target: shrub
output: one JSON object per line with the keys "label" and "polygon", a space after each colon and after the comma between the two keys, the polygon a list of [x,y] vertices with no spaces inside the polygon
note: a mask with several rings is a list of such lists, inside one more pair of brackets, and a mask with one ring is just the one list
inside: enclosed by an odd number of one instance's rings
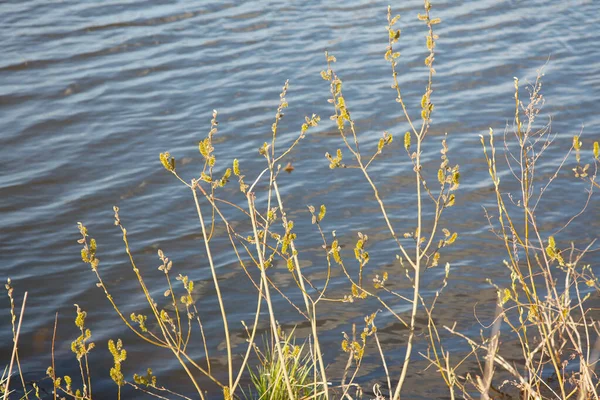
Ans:
{"label": "shrub", "polygon": [[[511,286],[497,286],[498,312],[489,337],[483,331],[480,339],[468,337],[452,327],[443,327],[451,336],[463,338],[473,351],[465,355],[451,355],[444,345],[445,336],[435,322],[434,311],[451,271],[446,255],[459,236],[444,223],[444,212],[455,204],[461,178],[459,166],[451,163],[446,136],[436,143],[430,134],[435,97],[433,87],[438,18],[433,15],[431,3],[427,0],[419,17],[426,30],[426,84],[416,118],[403,98],[398,79],[398,19],[388,7],[387,20],[388,42],[384,57],[389,63],[395,98],[409,130],[399,136],[404,155],[413,167],[414,230],[402,231],[392,222],[388,208],[370,168],[383,152],[390,151],[394,136],[385,131],[373,149],[361,144],[349,102],[344,96],[344,83],[335,68],[336,58],[326,52],[326,67],[320,74],[329,85],[333,124],[339,133],[340,147],[324,154],[331,169],[350,168],[368,184],[397,254],[395,269],[409,279],[410,290],[395,290],[386,271],[376,275],[371,283],[363,278],[369,260],[370,237],[358,231],[353,253],[343,250],[327,216],[327,205],[308,206],[315,232],[322,244],[325,278],[318,282],[304,273],[291,214],[283,201],[278,179],[288,156],[322,119],[316,115],[306,116],[295,139],[287,149],[278,147],[279,124],[287,107],[288,81],[282,89],[269,140],[258,149],[266,167],[255,177],[246,176],[237,158],[226,162],[216,159],[214,138],[218,133],[217,110],[213,114],[208,133],[197,145],[204,162],[199,175],[186,180],[170,152],[160,153],[160,164],[190,192],[199,221],[206,258],[218,304],[224,338],[227,379],[216,378],[210,356],[220,350],[208,348],[201,310],[194,295],[194,282],[183,273],[173,277],[171,260],[159,249],[160,270],[165,276],[164,300],[155,299],[136,263],[118,207],[114,207],[114,221],[121,233],[127,257],[151,312],[125,315],[102,278],[96,242],[79,222],[82,261],[89,265],[105,295],[124,324],[148,345],[170,350],[195,389],[198,398],[216,395],[205,391],[207,383],[217,386],[226,400],[241,397],[243,376],[254,385],[245,396],[276,399],[361,398],[364,389],[355,381],[367,350],[372,351],[381,359],[381,377],[385,379],[385,396],[377,384],[372,390],[377,399],[398,399],[406,393],[406,378],[412,361],[416,329],[426,330],[429,350],[424,356],[439,373],[451,396],[491,398],[490,392],[505,393],[493,380],[503,379],[527,398],[597,398],[598,379],[593,369],[600,350],[598,326],[586,302],[599,286],[591,267],[582,261],[591,245],[580,250],[543,230],[536,204],[557,175],[544,182],[536,177],[536,163],[553,140],[547,127],[536,128],[535,121],[542,107],[541,74],[531,88],[527,104],[521,102],[519,81],[515,81],[514,135],[505,135],[506,159],[520,190],[518,195],[508,196],[501,190],[493,132],[481,140],[497,203],[496,216],[488,214],[493,230],[505,246]],[[319,305],[326,301],[342,305],[370,298],[408,330],[399,372],[394,375],[388,367],[391,358],[381,347],[376,324],[378,308],[364,317],[364,325],[343,336],[340,346],[348,361],[341,376],[331,377],[324,360],[319,327]],[[219,283],[211,241],[221,231],[230,242],[231,252],[256,289],[256,310],[251,324],[245,327],[245,350],[236,357],[232,343],[226,290]],[[47,372],[54,384],[54,394],[91,400],[92,392],[88,355],[94,347],[89,330],[84,327],[86,313],[77,307],[76,325],[81,333],[71,346],[80,366],[82,389],[74,389],[70,376],[58,377],[53,365]],[[179,395],[159,384],[151,369],[128,380],[122,370],[127,354],[120,340],[108,342],[115,363],[109,374],[120,391],[126,385],[156,396]],[[294,333],[283,334],[273,306],[274,291],[285,298],[308,323],[311,332],[302,346],[295,345]],[[578,135],[571,146],[576,158],[575,176],[594,188],[597,184],[598,143],[593,143],[593,171],[580,161],[584,149]],[[499,341],[502,320],[508,327],[504,332],[518,341],[522,355],[517,363],[503,356]],[[424,296],[421,277],[437,265],[445,265],[434,296]],[[328,291],[334,268],[340,270],[349,290],[343,296],[332,296]],[[295,285],[279,288],[270,276],[276,265],[285,265]],[[265,305],[270,340],[260,347],[255,340]],[[196,325],[205,352],[202,359],[194,358],[188,348]],[[228,199],[223,187],[234,184],[245,200],[241,203]],[[425,165],[422,155],[426,149],[440,150],[440,160]],[[480,363],[481,369],[477,374],[460,370],[467,359]],[[248,232],[232,222],[232,211],[247,221]],[[399,303],[410,305],[408,316],[394,311]],[[425,175],[431,167],[437,172],[431,180]],[[557,166],[558,170],[567,163],[569,153]],[[435,212],[425,213],[426,206]]]}

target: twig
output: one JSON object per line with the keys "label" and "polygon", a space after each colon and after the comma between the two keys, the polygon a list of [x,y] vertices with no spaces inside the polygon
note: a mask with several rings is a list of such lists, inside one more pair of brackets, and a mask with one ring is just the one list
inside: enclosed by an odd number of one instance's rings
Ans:
{"label": "twig", "polygon": [[9,387],[12,371],[14,361],[17,351],[18,341],[25,308],[28,292],[25,291],[22,305],[17,328],[16,334],[14,339],[13,352],[12,350],[11,360],[9,368],[8,373],[5,389],[5,391],[3,399],[6,400],[8,399]]}
{"label": "twig", "polygon": [[56,385],[55,387],[54,383],[56,379],[55,360],[55,343],[57,327],[58,317],[58,312],[56,312],[55,317],[54,327],[53,334],[51,350],[52,375],[53,387],[53,396],[54,400],[58,399],[57,398]]}

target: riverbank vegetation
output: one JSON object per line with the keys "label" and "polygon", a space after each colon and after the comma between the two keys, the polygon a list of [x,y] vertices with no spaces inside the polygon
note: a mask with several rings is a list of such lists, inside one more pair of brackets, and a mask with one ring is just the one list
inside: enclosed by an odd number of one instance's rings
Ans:
{"label": "riverbank vegetation", "polygon": [[[549,147],[565,144],[537,119],[544,102],[541,92],[543,74],[525,90],[518,80],[514,80],[514,113],[511,126],[500,136],[491,129],[479,138],[497,204],[485,211],[491,228],[505,250],[503,266],[511,280],[508,285],[492,282],[497,292],[497,313],[491,326],[481,326],[481,335],[475,338],[455,328],[436,324],[436,306],[453,271],[448,259],[461,235],[445,222],[444,215],[460,197],[461,169],[452,159],[447,136],[431,135],[435,103],[436,29],[439,22],[428,0],[418,17],[426,34],[423,60],[426,84],[417,108],[404,100],[398,77],[400,18],[387,8],[387,47],[381,52],[389,64],[390,82],[403,121],[395,132],[383,132],[374,147],[360,142],[351,104],[344,96],[344,78],[337,73],[335,56],[326,52],[322,77],[329,91],[330,116],[307,115],[290,146],[281,146],[279,126],[287,106],[288,81],[282,89],[268,140],[257,150],[265,169],[251,177],[238,159],[217,159],[218,112],[214,110],[207,135],[197,145],[203,161],[198,174],[177,164],[177,154],[160,153],[160,164],[183,186],[193,201],[202,237],[202,268],[209,269],[220,321],[219,333],[206,331],[207,315],[188,275],[174,272],[168,249],[158,250],[159,269],[164,275],[164,288],[148,287],[118,208],[114,206],[114,222],[124,242],[125,252],[147,304],[146,311],[127,315],[104,280],[97,243],[83,223],[79,223],[81,254],[119,320],[147,346],[168,349],[189,380],[195,394],[181,393],[143,365],[134,375],[127,365],[126,344],[117,338],[100,345],[85,324],[86,312],[76,307],[77,336],[71,345],[81,375],[76,378],[62,375],[53,362],[46,373],[53,383],[52,398],[94,399],[90,366],[95,352],[109,350],[115,362],[109,373],[115,385],[115,396],[121,398],[121,388],[128,386],[158,398],[243,399],[412,399],[408,373],[415,358],[424,357],[439,374],[439,385],[446,387],[449,398],[597,399],[599,380],[594,367],[600,355],[600,327],[588,300],[598,296],[600,286],[587,257],[595,242],[576,244],[569,239],[567,226],[585,211],[598,184],[599,144],[575,135],[551,175],[536,172]],[[329,220],[326,203],[307,206],[315,232],[321,243],[322,274],[310,277],[305,273],[291,210],[286,205],[278,179],[288,158],[316,126],[327,124],[337,131],[340,145],[324,154],[324,168],[349,169],[370,188],[373,202],[385,223],[389,242],[395,246],[394,274],[379,271],[370,261],[369,249],[374,239],[355,231],[353,249],[341,247],[335,220]],[[218,234],[230,242],[230,252],[256,289],[255,312],[241,333],[246,339],[242,349],[233,343],[233,329],[241,322],[231,320],[227,290],[216,266],[213,243]],[[412,209],[411,223],[397,226],[371,168],[386,151],[412,164]],[[364,316],[364,323],[341,336],[338,352],[346,357],[345,367],[338,376],[328,368],[321,339],[322,305],[346,307],[369,297],[379,305]],[[588,202],[565,226],[549,231],[537,206],[550,193],[560,170],[569,170],[589,192]],[[23,308],[17,314],[10,280],[8,288],[15,351],[1,384],[6,395],[19,384],[28,398],[40,398],[37,386],[24,382],[17,349]],[[273,298],[282,296],[297,312],[297,323],[307,326],[310,334],[302,338],[280,326]],[[383,349],[377,327],[379,313],[391,314],[401,329],[386,336],[394,338],[403,359],[394,359]],[[365,388],[357,378],[366,353],[375,354],[379,360],[380,383]],[[470,351],[454,355],[445,344],[448,339],[465,341]],[[415,332],[424,332],[428,351],[415,355]],[[422,277],[435,272],[438,290],[422,290]],[[333,279],[344,279],[345,295],[329,294]],[[288,273],[290,285],[282,286],[273,278],[274,271]],[[222,347],[211,349],[207,335],[223,335]],[[440,154],[437,159],[423,158],[424,152]],[[407,279],[407,286],[394,284],[398,279]],[[235,195],[223,188],[235,186]],[[501,343],[511,342],[509,350]]]}

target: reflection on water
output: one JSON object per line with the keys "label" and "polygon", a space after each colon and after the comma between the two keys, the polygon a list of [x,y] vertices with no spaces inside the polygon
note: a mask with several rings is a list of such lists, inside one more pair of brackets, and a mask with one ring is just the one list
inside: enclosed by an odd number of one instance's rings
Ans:
{"label": "reflection on water", "polygon": [[[323,50],[332,51],[364,146],[374,146],[384,129],[399,137],[407,130],[394,96],[389,69],[383,57],[387,43],[385,17],[387,2],[352,0],[341,5],[316,1],[290,2],[158,1],[52,2],[35,0],[1,2],[0,119],[0,211],[2,215],[0,243],[3,277],[12,276],[17,292],[30,291],[20,357],[32,380],[39,379],[48,365],[54,314],[59,311],[56,357],[62,373],[77,373],[68,343],[75,337],[74,302],[85,308],[98,348],[93,352],[97,394],[112,396],[114,389],[104,378],[112,361],[105,345],[109,338],[122,338],[129,353],[128,374],[150,367],[176,387],[188,384],[178,367],[159,349],[150,353],[121,325],[79,257],[77,221],[84,221],[98,242],[102,274],[125,313],[145,311],[117,231],[112,224],[112,205],[119,205],[137,259],[157,295],[164,292],[155,252],[161,247],[174,262],[174,273],[186,273],[197,282],[196,294],[212,348],[223,348],[219,314],[190,193],[161,168],[157,154],[166,150],[177,156],[183,176],[191,177],[201,169],[195,143],[208,132],[212,109],[220,110],[217,157],[228,162],[237,156],[247,177],[254,177],[264,167],[256,149],[268,138],[282,83],[290,79],[289,107],[280,128],[282,147],[294,140],[305,115],[320,114],[323,121],[288,159],[296,169],[280,178],[285,201],[296,226],[304,267],[319,282],[324,276],[320,243],[305,205],[328,205],[327,232],[335,229],[345,251],[351,251],[358,230],[371,236],[370,277],[387,269],[397,288],[409,287],[397,267],[384,225],[367,186],[353,170],[329,170],[323,154],[342,146],[329,120],[328,85],[318,76],[324,65]],[[546,110],[553,118],[553,130],[564,144],[585,125],[584,137],[594,136],[600,117],[593,111],[600,91],[600,49],[593,44],[599,6],[590,1],[434,1],[434,13],[441,17],[434,96],[436,108],[430,146],[423,155],[435,165],[438,159],[437,137],[448,131],[451,162],[460,164],[463,180],[455,208],[447,214],[447,226],[460,233],[460,241],[447,259],[452,265],[451,282],[438,306],[440,325],[455,322],[464,332],[478,333],[472,312],[484,319],[493,313],[494,293],[484,278],[502,282],[506,273],[501,267],[502,249],[489,232],[480,205],[493,203],[478,138],[490,125],[500,132],[511,119],[513,76],[532,81],[538,68],[547,63],[545,80]],[[424,30],[415,17],[422,4],[415,0],[398,5],[402,32],[399,76],[407,103],[418,105],[424,86]],[[372,169],[398,229],[412,229],[410,165],[402,155],[399,139]],[[236,344],[244,344],[240,321],[250,318],[257,294],[223,241],[215,240],[215,259],[224,289]],[[332,374],[344,366],[343,354],[338,350],[342,334],[379,306],[366,300],[348,307],[324,302],[319,312]],[[580,185],[565,183],[555,186],[544,204],[548,226],[559,226],[586,197]],[[378,323],[393,369],[400,364],[405,331],[383,312]],[[445,395],[438,385],[418,385],[438,378],[418,361],[410,376],[416,399]],[[297,334],[306,335],[308,328],[281,297],[276,303],[283,326],[299,324]],[[360,381],[366,384],[382,378],[377,357],[367,358]],[[599,228],[596,218],[574,226],[575,238],[585,240]],[[432,270],[424,280],[430,295],[437,289],[443,272]],[[294,285],[284,266],[277,266],[271,277],[281,285]],[[337,279],[330,289],[337,294],[350,290],[346,280]],[[10,350],[9,329],[2,330],[2,355]],[[538,172],[549,172],[560,145]],[[461,349],[463,344],[450,340],[449,349]],[[590,205],[590,216],[599,211],[597,205]],[[407,306],[399,303],[396,312],[406,312]],[[1,310],[9,310],[5,297]]]}

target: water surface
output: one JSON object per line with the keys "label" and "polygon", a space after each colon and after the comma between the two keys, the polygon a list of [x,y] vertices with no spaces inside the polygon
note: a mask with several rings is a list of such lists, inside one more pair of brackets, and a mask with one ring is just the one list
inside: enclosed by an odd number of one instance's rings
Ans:
{"label": "water surface", "polygon": [[[264,165],[256,149],[269,138],[282,84],[289,78],[288,109],[280,127],[281,148],[295,139],[305,115],[319,114],[323,120],[288,158],[296,170],[280,178],[285,203],[295,223],[305,271],[320,280],[323,276],[324,260],[305,205],[328,205],[326,231],[335,230],[350,259],[358,230],[371,236],[368,278],[387,269],[401,291],[410,288],[395,264],[395,254],[369,188],[355,170],[330,170],[323,155],[343,145],[329,118],[328,85],[318,75],[325,65],[324,50],[336,54],[336,70],[345,82],[345,97],[357,123],[364,148],[374,147],[384,129],[399,138],[408,128],[393,95],[389,65],[382,59],[387,43],[386,2],[361,0],[341,2],[307,1],[111,1],[95,2],[30,0],[0,3],[0,169],[0,254],[2,278],[12,277],[19,301],[24,291],[30,292],[20,349],[22,362],[31,380],[40,380],[49,364],[54,312],[59,312],[56,358],[60,374],[78,374],[69,346],[76,335],[74,302],[88,311],[88,323],[98,347],[92,353],[96,395],[109,399],[116,391],[107,376],[112,360],[105,346],[108,338],[122,338],[130,356],[124,368],[127,376],[151,366],[165,384],[189,392],[185,375],[165,351],[149,349],[121,325],[89,270],[80,260],[76,222],[83,221],[98,241],[102,275],[126,314],[146,310],[124,252],[118,229],[112,223],[112,205],[119,205],[136,257],[157,299],[165,289],[155,251],[160,247],[175,261],[174,272],[188,274],[196,283],[196,299],[203,314],[211,348],[223,350],[221,324],[193,201],[188,191],[161,167],[157,155],[165,150],[177,157],[182,175],[190,179],[202,169],[196,143],[208,133],[213,108],[220,112],[216,151],[221,168],[237,157],[246,176],[255,178]],[[501,246],[490,233],[481,207],[494,201],[478,138],[491,127],[501,133],[513,116],[513,77],[532,82],[538,69],[546,64],[544,123],[551,119],[558,144],[538,170],[548,175],[559,156],[570,146],[570,137],[583,129],[586,145],[599,138],[597,104],[600,93],[600,49],[595,44],[600,7],[592,1],[444,1],[434,1],[433,15],[440,18],[433,101],[436,105],[430,144],[423,155],[436,172],[440,137],[448,132],[452,163],[460,163],[463,180],[455,208],[446,215],[447,226],[461,235],[457,245],[445,260],[453,265],[449,286],[438,306],[439,324],[457,323],[463,331],[478,334],[474,311],[484,319],[493,314],[495,293],[485,278],[501,283],[507,279]],[[415,116],[426,79],[424,26],[415,17],[422,7],[418,0],[396,4],[402,30],[399,74],[404,95]],[[414,228],[411,168],[398,140],[371,169],[400,232]],[[213,251],[236,343],[244,343],[240,320],[250,320],[255,304],[255,292],[224,241],[215,240]],[[321,309],[323,338],[333,377],[343,368],[344,354],[338,349],[343,334],[380,306],[367,300],[345,307],[325,302]],[[562,224],[585,202],[584,186],[571,180],[568,166],[541,206],[549,232]],[[446,396],[435,371],[422,371],[426,364],[419,360],[410,374],[407,391],[412,399]],[[405,334],[389,315],[382,313],[377,322],[394,372],[402,361]],[[373,348],[357,380],[367,388],[384,376]],[[586,242],[600,229],[597,217],[573,223],[569,238]],[[287,330],[302,321],[281,297],[276,300],[281,322]],[[5,297],[1,347],[5,365],[10,355],[9,303]],[[432,270],[424,279],[428,297],[439,287],[442,270]],[[280,285],[294,287],[284,266],[278,266],[271,274]],[[349,292],[349,284],[334,270],[333,294]],[[448,350],[464,350],[463,343],[448,337]],[[591,202],[588,216],[599,215],[598,203]],[[426,341],[419,337],[417,348],[424,351]],[[398,303],[397,312],[406,312],[408,306]],[[235,200],[233,187],[224,193]],[[301,324],[298,335],[308,333]]]}

